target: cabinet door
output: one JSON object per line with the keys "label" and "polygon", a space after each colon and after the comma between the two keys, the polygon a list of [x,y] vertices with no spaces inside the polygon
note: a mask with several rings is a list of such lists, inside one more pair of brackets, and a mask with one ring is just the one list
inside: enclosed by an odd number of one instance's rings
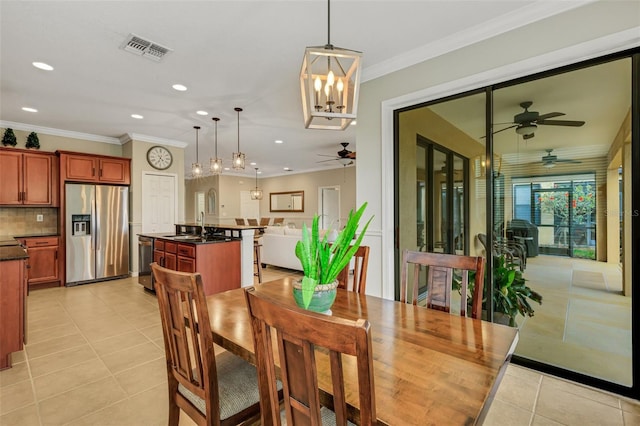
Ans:
{"label": "cabinet door", "polygon": [[26,205],[52,205],[52,165],[53,157],[49,155],[24,153],[23,157],[24,183],[23,198],[22,202]]}
{"label": "cabinet door", "polygon": [[59,280],[58,265],[58,246],[49,246],[45,247],[36,247],[28,248],[29,261],[28,280],[29,285],[55,281]]}
{"label": "cabinet door", "polygon": [[167,269],[176,270],[177,268],[177,258],[176,254],[165,252],[164,256],[165,258],[165,266]]}
{"label": "cabinet door", "polygon": [[154,250],[153,255],[153,261],[156,263],[160,266],[164,266],[164,251],[160,250]]}
{"label": "cabinet door", "polygon": [[129,161],[125,159],[121,160],[117,159],[105,159],[99,158],[99,181],[104,182],[126,184],[130,184],[130,165]]}
{"label": "cabinet door", "polygon": [[66,174],[65,178],[68,180],[87,181],[97,181],[97,159],[91,156],[73,155],[66,155],[66,165],[65,163]]}
{"label": "cabinet door", "polygon": [[0,154],[0,183],[0,204],[5,205],[15,205],[22,204],[23,176],[22,154],[19,152],[2,151]]}
{"label": "cabinet door", "polygon": [[196,266],[195,259],[189,257],[179,256],[177,258],[177,271],[183,272],[192,273],[196,272]]}

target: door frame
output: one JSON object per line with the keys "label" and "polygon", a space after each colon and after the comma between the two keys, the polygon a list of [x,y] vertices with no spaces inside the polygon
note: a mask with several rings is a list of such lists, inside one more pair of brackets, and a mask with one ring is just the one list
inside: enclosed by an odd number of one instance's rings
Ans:
{"label": "door frame", "polygon": [[145,187],[149,184],[145,179],[149,176],[164,176],[173,178],[174,186],[174,222],[178,219],[178,176],[176,173],[172,173],[149,171],[142,171],[141,188],[141,194],[140,198],[141,204],[141,231],[144,226],[145,215],[144,214],[145,205],[144,200],[144,196],[145,190],[149,189]]}

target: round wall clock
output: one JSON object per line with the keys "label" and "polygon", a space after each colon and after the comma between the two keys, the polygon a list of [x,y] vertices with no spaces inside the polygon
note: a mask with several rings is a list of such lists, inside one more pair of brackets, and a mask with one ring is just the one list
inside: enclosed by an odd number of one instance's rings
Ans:
{"label": "round wall clock", "polygon": [[147,160],[150,165],[155,168],[159,170],[163,170],[167,169],[171,166],[173,158],[171,152],[167,149],[161,146],[152,146],[147,152]]}

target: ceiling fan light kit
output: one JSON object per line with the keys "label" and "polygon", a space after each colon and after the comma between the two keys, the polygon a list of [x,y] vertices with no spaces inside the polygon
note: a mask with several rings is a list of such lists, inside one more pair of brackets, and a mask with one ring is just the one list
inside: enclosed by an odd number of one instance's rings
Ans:
{"label": "ceiling fan light kit", "polygon": [[539,125],[563,126],[572,127],[580,127],[584,125],[585,121],[567,120],[550,120],[553,118],[566,115],[565,113],[559,112],[553,112],[542,114],[536,111],[529,111],[529,108],[533,105],[533,101],[524,101],[519,104],[524,111],[515,115],[511,124],[507,127],[493,132],[493,134],[499,133],[509,129],[515,128],[516,133],[523,136],[525,140],[533,138]]}
{"label": "ceiling fan light kit", "polygon": [[[332,159],[320,161],[317,163],[321,163],[335,160],[344,166],[351,165],[356,158],[356,153],[347,149],[347,146],[350,144],[347,142],[341,142],[342,150],[338,151],[337,156],[330,156]],[[323,156],[328,156],[330,155],[317,154]]]}
{"label": "ceiling fan light kit", "polygon": [[328,0],[328,37],[326,46],[306,47],[300,74],[300,84],[305,128],[335,130],[345,130],[352,121],[356,120],[360,81],[362,52],[335,47],[330,42],[330,0]]}

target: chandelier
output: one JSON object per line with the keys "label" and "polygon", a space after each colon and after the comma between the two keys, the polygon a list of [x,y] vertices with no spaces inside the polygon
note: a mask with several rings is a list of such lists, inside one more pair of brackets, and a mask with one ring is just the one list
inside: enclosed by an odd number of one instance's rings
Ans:
{"label": "chandelier", "polygon": [[245,166],[245,154],[240,151],[239,116],[240,112],[243,111],[242,108],[236,107],[234,109],[237,113],[238,142],[237,143],[237,152],[232,153],[232,166],[234,170],[244,170]]}
{"label": "chandelier", "polygon": [[213,175],[220,175],[222,172],[222,159],[218,157],[218,153],[217,146],[218,148],[217,137],[217,132],[218,122],[221,118],[213,117],[212,119],[215,123],[215,128],[214,141],[215,145],[214,152],[214,157],[210,158],[210,170]]}
{"label": "chandelier", "polygon": [[256,172],[255,185],[255,189],[251,191],[250,190],[250,194],[251,200],[261,200],[263,197],[263,192],[262,190],[258,188],[258,168],[255,168]]}
{"label": "chandelier", "polygon": [[193,127],[196,131],[196,162],[192,164],[192,175],[197,177],[201,175],[202,173],[202,167],[200,163],[199,164],[198,153],[198,134],[200,127],[201,126],[195,126]]}
{"label": "chandelier", "polygon": [[339,130],[344,130],[352,121],[356,119],[361,69],[360,64],[362,53],[333,46],[330,40],[330,0],[327,0],[328,6],[328,36],[326,46],[306,47],[300,76],[300,80],[305,128]]}

